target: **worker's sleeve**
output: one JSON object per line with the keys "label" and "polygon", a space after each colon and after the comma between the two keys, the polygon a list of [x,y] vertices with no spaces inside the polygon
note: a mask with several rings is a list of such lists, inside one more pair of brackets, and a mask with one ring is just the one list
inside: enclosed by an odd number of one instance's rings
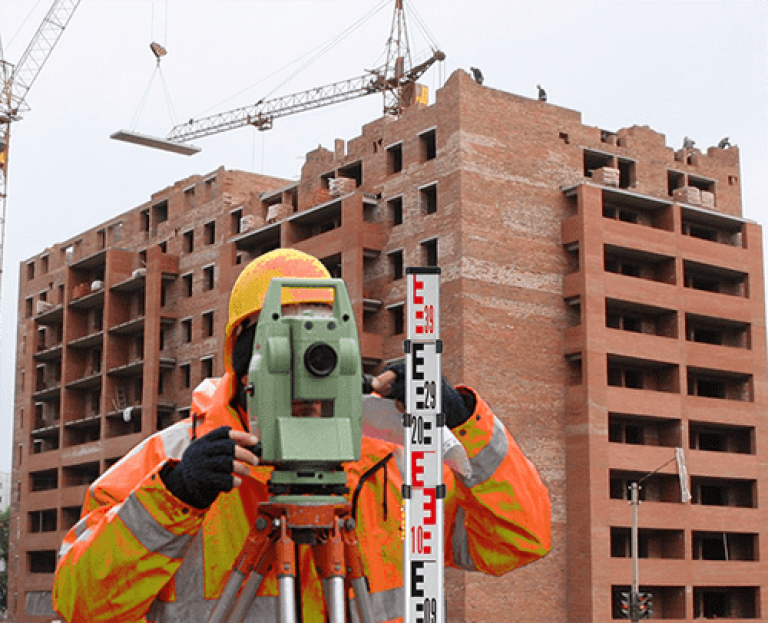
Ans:
{"label": "worker's sleeve", "polygon": [[[53,592],[54,607],[68,622],[87,621],[134,622],[142,619],[157,596],[169,583],[201,525],[204,513],[184,504],[166,489],[158,473],[167,461],[163,440],[156,436],[144,442],[97,480],[88,490],[80,520],[67,534],[61,548]],[[188,435],[188,430],[179,430],[178,435]]]}
{"label": "worker's sleeve", "polygon": [[457,387],[462,393],[470,392],[474,395],[476,404],[474,411],[468,420],[452,430],[466,450],[472,468],[471,475],[466,478],[450,472],[447,479],[448,493],[445,504],[446,532],[446,564],[463,569],[498,575],[534,561],[547,554],[551,546],[551,523],[549,494],[535,467],[523,453],[511,435],[485,402],[469,387]]}

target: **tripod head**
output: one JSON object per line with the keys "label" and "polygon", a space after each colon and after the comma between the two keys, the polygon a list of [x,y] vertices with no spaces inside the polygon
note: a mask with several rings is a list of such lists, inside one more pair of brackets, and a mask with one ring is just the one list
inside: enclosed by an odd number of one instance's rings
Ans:
{"label": "tripod head", "polygon": [[[342,279],[312,279],[274,278],[270,283],[258,322],[248,376],[251,390],[248,400],[248,409],[253,429],[258,428],[262,452],[261,463],[275,466],[270,482],[270,491],[284,502],[315,504],[338,500],[338,496],[346,492],[346,475],[342,468],[343,462],[360,460],[362,432],[362,369],[358,335],[350,299]],[[298,316],[284,316],[281,307],[282,288],[329,288],[334,290],[333,315],[327,316],[309,310]],[[321,417],[293,417],[291,401],[320,402]]]}

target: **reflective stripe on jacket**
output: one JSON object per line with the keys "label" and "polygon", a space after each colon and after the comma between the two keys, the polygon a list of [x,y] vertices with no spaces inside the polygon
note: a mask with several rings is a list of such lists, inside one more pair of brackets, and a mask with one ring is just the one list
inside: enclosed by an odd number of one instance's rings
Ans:
{"label": "reflective stripe on jacket", "polygon": [[[268,500],[267,485],[272,467],[255,467],[240,487],[220,495],[208,510],[200,511],[181,502],[167,490],[158,473],[167,461],[178,462],[195,435],[199,437],[225,424],[243,430],[243,415],[230,407],[232,384],[226,375],[218,382],[205,381],[195,392],[191,417],[147,438],[101,476],[88,490],[80,521],[67,533],[61,548],[54,589],[54,607],[68,622],[190,622],[206,620],[254,523],[259,503]],[[550,498],[537,472],[484,401],[479,396],[473,417],[453,431],[464,445],[472,466],[472,477],[466,481],[445,468],[445,565],[497,576],[544,556],[550,549]],[[400,536],[402,447],[366,437],[362,440],[362,459],[345,467],[376,621],[402,621],[404,605],[402,581],[403,544]],[[326,619],[322,589],[309,546],[299,545],[298,565],[304,623],[323,623]],[[278,582],[273,569],[266,576],[246,621],[276,621]]]}

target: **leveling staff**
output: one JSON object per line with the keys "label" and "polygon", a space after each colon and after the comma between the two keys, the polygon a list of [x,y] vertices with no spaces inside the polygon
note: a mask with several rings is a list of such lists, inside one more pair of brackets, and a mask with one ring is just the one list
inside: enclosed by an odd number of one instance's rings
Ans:
{"label": "leveling staff", "polygon": [[[294,250],[280,249],[261,256],[244,269],[231,291],[225,349],[225,374],[220,380],[204,382],[193,394],[192,417],[150,436],[90,486],[79,521],[67,534],[61,549],[54,590],[54,607],[68,622],[205,622],[254,523],[259,503],[268,500],[267,483],[272,467],[260,466],[250,448],[258,441],[251,432],[242,391],[252,347],[254,327],[270,281],[273,277],[330,278],[319,260]],[[469,480],[445,469],[445,565],[498,576],[545,556],[550,547],[550,506],[548,493],[536,470],[486,403],[469,387],[454,388],[444,381],[443,404],[447,422],[465,448],[473,468]],[[401,621],[403,614],[403,544],[399,534],[402,474],[397,464],[402,447],[363,436],[360,461],[344,464],[376,621]],[[303,622],[323,623],[326,619],[322,589],[309,546],[300,545],[297,561]],[[278,585],[274,567],[264,579],[246,621],[277,621]],[[282,308],[332,304],[332,289],[283,289]],[[372,382],[375,390],[403,400],[403,369],[386,370]],[[294,416],[316,416],[316,405],[295,405]]]}

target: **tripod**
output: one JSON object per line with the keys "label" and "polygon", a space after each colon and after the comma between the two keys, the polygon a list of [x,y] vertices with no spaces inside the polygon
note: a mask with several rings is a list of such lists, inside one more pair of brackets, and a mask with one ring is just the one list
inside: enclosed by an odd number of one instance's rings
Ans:
{"label": "tripod", "polygon": [[259,513],[219,599],[207,623],[239,623],[249,609],[266,574],[273,564],[277,568],[279,597],[279,623],[296,623],[295,598],[297,570],[294,543],[312,544],[315,562],[322,578],[323,589],[330,623],[345,623],[346,594],[345,577],[354,590],[358,614],[362,623],[374,623],[367,583],[363,568],[354,518],[350,516],[351,505],[342,498],[332,503],[303,503],[295,496],[285,496],[286,502],[280,502],[280,496],[259,505]]}

